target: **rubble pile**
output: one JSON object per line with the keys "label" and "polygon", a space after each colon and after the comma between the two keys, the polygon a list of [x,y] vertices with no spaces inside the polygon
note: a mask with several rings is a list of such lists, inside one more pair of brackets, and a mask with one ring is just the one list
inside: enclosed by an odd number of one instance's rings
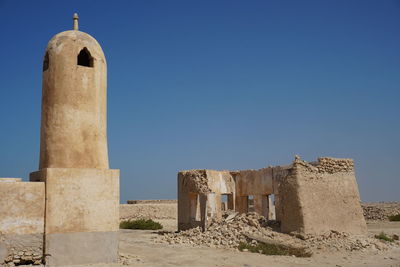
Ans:
{"label": "rubble pile", "polygon": [[347,233],[344,233],[331,230],[331,231],[326,233],[322,235],[308,235],[299,237],[306,242],[309,248],[313,251],[319,250],[340,251],[344,250],[349,251],[354,251],[368,249],[385,250],[392,246],[398,246],[400,243],[394,243],[392,244],[384,242],[375,238],[361,235],[351,235]]}
{"label": "rubble pile", "polygon": [[185,244],[193,246],[220,248],[236,249],[241,242],[245,242],[255,244],[259,240],[264,240],[268,242],[281,244],[285,246],[301,248],[302,247],[310,249],[312,251],[327,250],[334,251],[345,250],[349,251],[360,250],[371,248],[379,250],[384,250],[393,245],[399,245],[399,242],[391,244],[383,242],[377,239],[364,236],[352,236],[346,233],[340,233],[335,231],[331,231],[323,235],[305,235],[293,233],[294,234],[285,234],[275,231],[271,228],[273,221],[269,221],[262,216],[254,212],[244,214],[232,213],[224,213],[222,221],[213,221],[207,229],[203,231],[198,227],[176,233],[164,233],[156,242],[175,244]]}
{"label": "rubble pile", "polygon": [[366,220],[381,221],[387,221],[389,216],[400,214],[400,203],[398,202],[385,202],[387,203],[381,202],[383,203],[361,203],[361,205],[363,209],[363,213]]}
{"label": "rubble pile", "polygon": [[252,212],[245,214],[239,214],[235,212],[233,213],[225,213],[222,222],[213,221],[204,233],[199,227],[176,233],[165,233],[161,240],[162,241],[172,244],[188,244],[196,246],[203,246],[221,248],[237,248],[240,242],[247,242],[249,238],[248,236],[261,236],[261,237],[273,240],[280,240],[286,243],[291,243],[301,245],[301,240],[284,234],[273,231],[268,225],[268,221],[262,216],[254,212]]}

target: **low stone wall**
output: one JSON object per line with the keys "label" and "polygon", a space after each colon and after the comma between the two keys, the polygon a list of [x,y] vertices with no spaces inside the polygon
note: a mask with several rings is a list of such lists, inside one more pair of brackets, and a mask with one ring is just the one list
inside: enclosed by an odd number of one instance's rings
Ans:
{"label": "low stone wall", "polygon": [[120,220],[139,219],[151,219],[155,220],[160,219],[164,219],[177,220],[177,205],[176,201],[171,203],[159,203],[137,204],[120,204]]}
{"label": "low stone wall", "polygon": [[381,202],[377,203],[363,203],[361,204],[363,209],[364,216],[366,220],[379,221],[387,221],[389,220],[389,216],[400,214],[400,202]]}
{"label": "low stone wall", "polygon": [[128,199],[127,204],[177,204],[177,200],[175,199],[162,199],[160,200],[129,200]]}
{"label": "low stone wall", "polygon": [[12,262],[16,264],[41,264],[43,256],[43,240],[44,228],[45,188],[44,183],[39,182],[35,183],[22,182],[18,179],[6,178],[4,179],[0,178],[0,264],[4,262]]}
{"label": "low stone wall", "polygon": [[[144,218],[149,219],[159,220],[163,219],[168,220],[177,220],[177,200],[168,200],[168,203],[164,203],[164,200],[135,200],[139,204],[120,204],[120,220]],[[361,203],[364,213],[365,220],[374,220],[387,221],[389,215],[393,215],[400,214],[400,202],[381,202],[377,203]],[[160,213],[160,209],[163,210]]]}

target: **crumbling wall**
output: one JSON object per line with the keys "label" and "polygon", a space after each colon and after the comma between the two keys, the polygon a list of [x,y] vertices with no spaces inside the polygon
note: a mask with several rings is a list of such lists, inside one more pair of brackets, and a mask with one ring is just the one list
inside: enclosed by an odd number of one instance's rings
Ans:
{"label": "crumbling wall", "polygon": [[249,196],[253,196],[252,202],[253,210],[267,217],[270,210],[270,201],[268,196],[273,193],[273,171],[272,167],[257,170],[247,170],[232,172],[235,178],[236,192],[236,210],[241,213],[245,213],[249,211]]}
{"label": "crumbling wall", "polygon": [[[198,226],[206,227],[208,222],[211,218],[217,220],[221,218],[221,194],[231,193],[235,201],[232,209],[241,213],[249,212],[250,208],[269,219],[275,218],[271,212],[273,209],[276,213],[276,220],[281,221],[281,230],[285,232],[295,231],[302,233],[321,234],[328,231],[333,230],[355,234],[362,234],[366,232],[366,226],[361,209],[358,188],[354,172],[354,163],[352,159],[319,158],[317,162],[307,163],[296,156],[295,160],[292,165],[271,167],[258,170],[225,171],[198,170],[179,172],[178,177],[178,227],[180,231]],[[271,193],[275,196],[275,205],[272,204]]]}
{"label": "crumbling wall", "polygon": [[354,172],[354,165],[353,160],[349,159],[321,158],[315,163],[310,164],[297,158],[293,163],[293,167],[286,178],[282,180],[279,186],[280,203],[282,212],[281,223],[281,230],[284,232],[290,232],[294,231],[302,233],[319,234],[332,230],[357,234],[362,234],[366,233],[366,227],[361,208],[359,194]]}
{"label": "crumbling wall", "polygon": [[39,182],[35,183],[20,182],[20,179],[0,179],[0,264],[6,262],[12,262],[16,264],[39,264],[42,262],[43,254],[44,218],[45,200],[45,188],[44,183]]}
{"label": "crumbling wall", "polygon": [[[244,213],[249,212],[249,205],[257,212],[269,218],[275,217],[272,199],[268,196],[274,193],[274,184],[273,179],[274,167],[269,167],[258,170],[230,171],[200,170],[182,171],[178,173],[178,229],[182,230],[200,226],[205,229],[211,220],[222,220],[222,210],[229,209]],[[276,174],[280,176],[282,172],[281,167],[276,167]],[[227,195],[227,203],[222,203],[222,195]],[[248,200],[251,195],[252,199]]]}
{"label": "crumbling wall", "polygon": [[[342,172],[354,172],[354,162],[352,159],[338,158],[322,157],[317,159],[319,160],[316,162],[309,163],[309,165],[312,165],[316,167],[319,173],[326,173],[330,174]],[[303,162],[299,161],[297,163],[307,167],[307,164],[300,164]],[[315,168],[311,170],[315,171]]]}
{"label": "crumbling wall", "polygon": [[[192,228],[198,226],[204,226],[204,222],[200,221],[202,220],[196,216],[193,219],[193,213],[192,209],[196,209],[194,212],[197,213],[197,204],[200,209],[200,204],[198,200],[198,197],[202,196],[203,199],[204,195],[210,192],[207,182],[206,171],[204,170],[194,170],[192,171],[182,171],[178,173],[178,230],[184,230]],[[204,204],[202,206],[203,210],[205,209]],[[196,207],[193,207],[194,204]]]}
{"label": "crumbling wall", "polygon": [[178,173],[179,183],[183,191],[188,192],[204,193],[205,194],[211,192],[211,190],[208,185],[208,181],[207,177],[206,170],[192,170],[188,171],[182,171]]}
{"label": "crumbling wall", "polygon": [[183,230],[199,226],[205,229],[212,218],[217,219],[221,219],[222,217],[221,194],[231,194],[233,200],[235,192],[235,182],[232,175],[229,171],[199,170],[191,170],[189,171],[182,171],[178,173],[178,229]]}

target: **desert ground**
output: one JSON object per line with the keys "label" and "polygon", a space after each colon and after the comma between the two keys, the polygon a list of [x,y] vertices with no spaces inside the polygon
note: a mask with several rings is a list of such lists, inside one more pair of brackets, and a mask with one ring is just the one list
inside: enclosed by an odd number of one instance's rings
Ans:
{"label": "desert ground", "polygon": [[[292,256],[268,256],[261,254],[228,249],[203,247],[194,246],[189,244],[177,244],[159,243],[160,235],[159,231],[143,230],[120,230],[120,245],[121,265],[128,266],[241,266],[245,267],[266,266],[369,266],[400,266],[400,245],[399,241],[385,249],[378,249],[371,247],[355,251],[342,250],[334,251],[317,251],[309,258],[300,258]],[[363,205],[365,218],[377,218],[367,220],[369,237],[373,238],[382,231],[389,235],[400,234],[400,222],[388,222],[386,215],[398,212],[400,203],[367,203]],[[176,231],[176,218],[173,218],[174,204],[159,204],[155,205],[147,204],[138,204],[137,206],[131,205],[121,205],[121,219],[125,219],[143,217],[152,218],[164,225],[163,231]],[[145,217],[138,214],[138,209]],[[384,243],[386,241],[378,241]]]}
{"label": "desert ground", "polygon": [[[158,231],[150,230],[119,230],[120,262],[111,266],[115,267],[120,266],[229,266],[251,267],[266,266],[288,267],[297,266],[333,266],[337,267],[358,266],[385,266],[400,267],[400,242],[396,241],[392,243],[375,239],[374,235],[384,232],[390,236],[400,235],[400,222],[391,222],[387,219],[388,215],[398,214],[400,210],[400,202],[394,203],[363,203],[364,215],[367,219],[368,235],[373,245],[352,251],[347,249],[327,250],[314,250],[312,257],[304,258],[289,256],[269,256],[257,253],[243,252],[236,249],[214,248],[184,243],[176,244],[170,244],[166,242],[160,242],[166,232],[172,234],[177,230],[176,203],[159,203],[155,204],[150,202],[146,204],[138,204],[132,205],[124,204],[120,205],[120,213],[121,221],[131,219],[150,218],[163,224],[163,229]],[[98,265],[83,265],[79,267],[111,267],[105,263]],[[28,267],[21,264],[20,267]],[[4,265],[9,267],[13,265]]]}
{"label": "desert ground", "polygon": [[[341,266],[400,266],[400,248],[394,248],[387,251],[380,251],[374,250],[358,252],[344,252],[315,254],[310,258],[300,258],[288,256],[268,256],[256,253],[233,251],[224,249],[206,248],[198,248],[185,245],[176,245],[160,244],[154,243],[154,239],[157,238],[157,233],[153,231],[133,230],[120,230],[120,251],[122,264],[128,266],[241,266],[245,267],[258,266]],[[386,229],[389,227],[394,231],[400,232],[400,223],[393,223],[388,226],[387,223],[380,223],[382,229]],[[375,226],[372,233],[379,229]]]}

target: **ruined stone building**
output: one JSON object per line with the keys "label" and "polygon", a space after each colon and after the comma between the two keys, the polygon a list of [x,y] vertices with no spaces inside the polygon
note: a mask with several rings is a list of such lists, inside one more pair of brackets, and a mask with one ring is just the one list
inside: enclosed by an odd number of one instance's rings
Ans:
{"label": "ruined stone building", "polygon": [[45,261],[47,266],[61,266],[97,263],[112,263],[118,261],[119,193],[119,170],[109,169],[106,127],[107,77],[107,69],[105,57],[100,45],[92,36],[78,30],[78,18],[75,13],[73,20],[73,30],[65,31],[54,36],[49,42],[44,55],[42,81],[42,105],[39,170],[30,174],[30,182],[23,182],[19,179],[0,178],[0,263],[12,261],[16,264],[40,263]]}
{"label": "ruined stone building", "polygon": [[254,211],[261,214],[271,220],[276,220],[280,222],[282,232],[295,232],[309,234],[317,234],[332,230],[357,234],[366,234],[366,225],[360,204],[358,188],[355,177],[353,159],[319,158],[317,162],[308,163],[297,157],[293,163],[287,166],[270,167],[257,170],[231,171],[199,170],[182,171],[178,173],[178,227],[180,231],[199,226],[205,230],[212,220],[220,220],[225,209],[243,213]]}

